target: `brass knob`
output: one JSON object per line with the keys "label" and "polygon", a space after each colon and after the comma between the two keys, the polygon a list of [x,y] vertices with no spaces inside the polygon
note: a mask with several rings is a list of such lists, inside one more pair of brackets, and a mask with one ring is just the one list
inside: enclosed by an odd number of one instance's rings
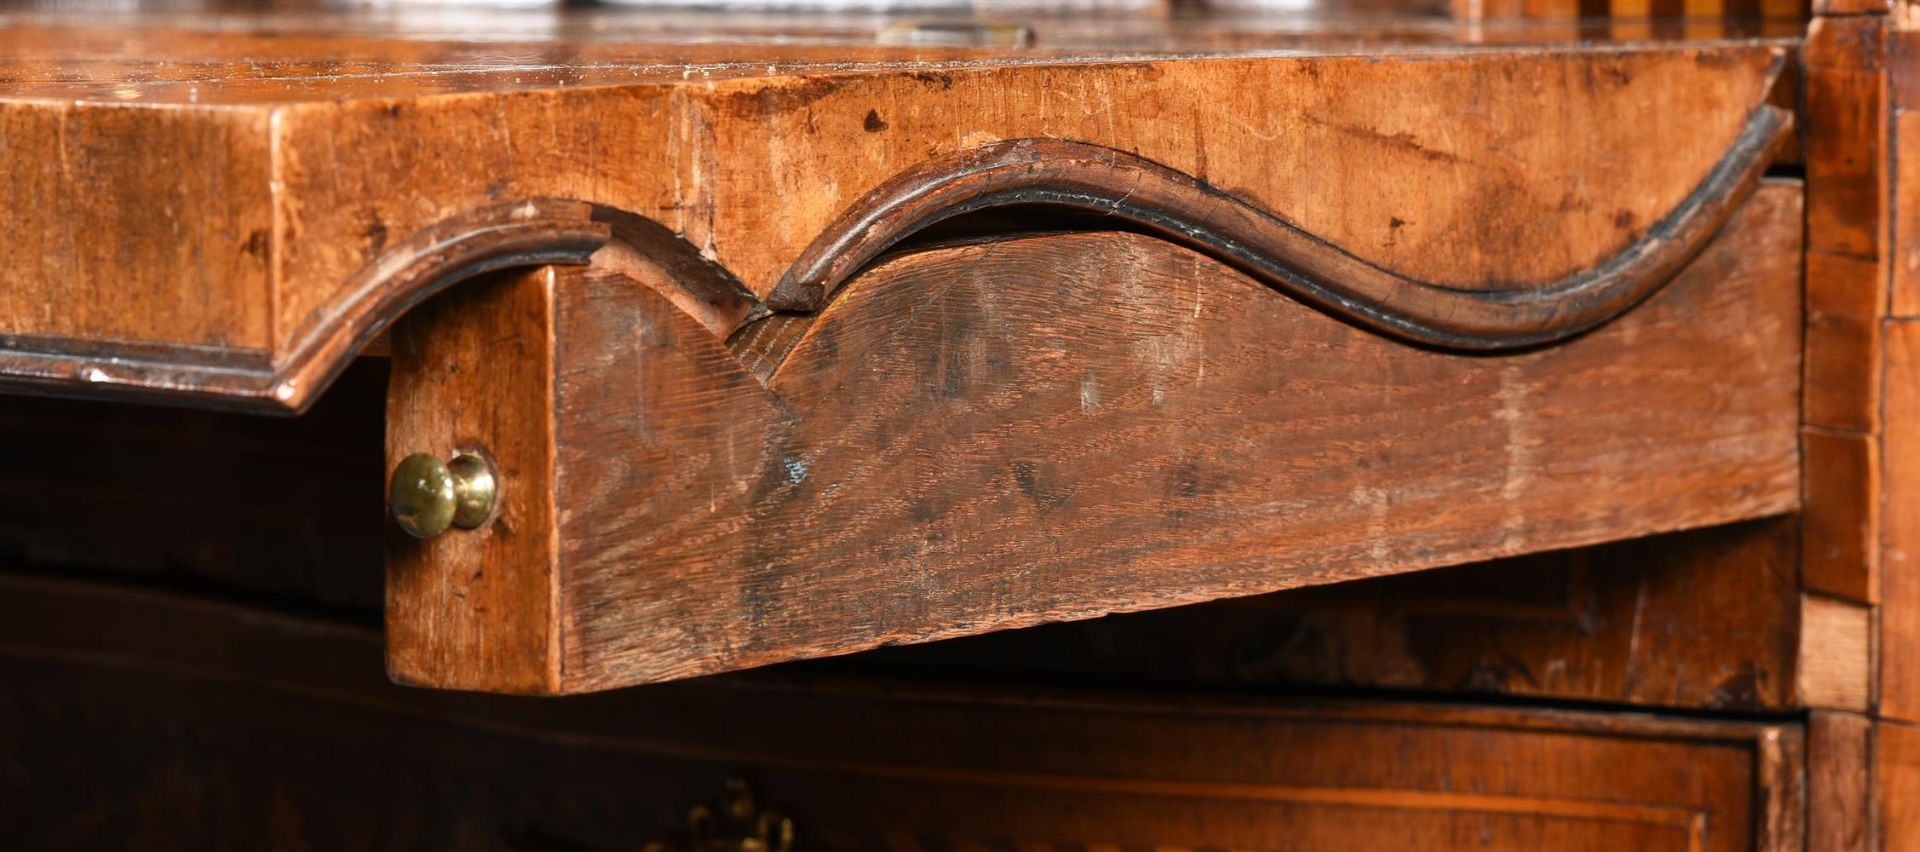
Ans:
{"label": "brass knob", "polygon": [[482,525],[492,513],[498,498],[498,483],[490,463],[479,455],[459,454],[446,463],[429,454],[417,453],[405,457],[394,470],[390,488],[390,504],[392,515],[402,530],[417,538],[431,538],[445,531],[449,525],[472,530]]}

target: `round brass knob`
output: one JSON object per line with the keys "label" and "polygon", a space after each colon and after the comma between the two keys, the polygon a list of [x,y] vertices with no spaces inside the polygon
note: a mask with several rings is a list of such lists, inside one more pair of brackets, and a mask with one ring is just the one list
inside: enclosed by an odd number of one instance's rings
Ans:
{"label": "round brass knob", "polygon": [[417,453],[406,457],[395,468],[390,485],[390,504],[392,515],[402,530],[417,538],[433,538],[452,526],[473,530],[483,524],[492,513],[498,498],[498,484],[491,465],[481,456],[461,453],[446,463],[429,454]]}

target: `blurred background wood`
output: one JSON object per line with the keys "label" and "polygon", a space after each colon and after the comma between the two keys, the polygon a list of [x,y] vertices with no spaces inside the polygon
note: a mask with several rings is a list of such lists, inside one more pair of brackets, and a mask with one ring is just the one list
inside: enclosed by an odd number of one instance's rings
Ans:
{"label": "blurred background wood", "polygon": [[1792,724],[1377,702],[1286,700],[945,686],[909,680],[824,678],[799,672],[691,682],[579,699],[535,700],[413,691],[380,682],[378,633],[241,606],[65,581],[0,578],[0,674],[11,686],[0,705],[1,828],[25,848],[630,849],[683,829],[686,809],[718,795],[729,778],[746,778],[762,801],[793,820],[801,848],[1145,847],[1353,849],[1408,842],[1421,849],[1778,850],[1802,848],[1802,733]]}

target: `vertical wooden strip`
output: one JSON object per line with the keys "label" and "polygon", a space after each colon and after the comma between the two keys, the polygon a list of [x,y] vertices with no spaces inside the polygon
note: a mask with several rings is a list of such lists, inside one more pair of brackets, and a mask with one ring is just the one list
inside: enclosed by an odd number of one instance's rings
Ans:
{"label": "vertical wooden strip", "polygon": [[1864,715],[1844,712],[1814,711],[1808,717],[1807,804],[1807,852],[1867,852],[1872,848],[1871,759],[1872,720]]}
{"label": "vertical wooden strip", "polygon": [[1884,22],[1877,18],[1817,18],[1810,28],[1805,51],[1807,70],[1807,145],[1808,249],[1876,261],[1880,250],[1883,147],[1885,143],[1885,103],[1882,37]]}
{"label": "vertical wooden strip", "polygon": [[1879,832],[1878,845],[1881,852],[1920,852],[1920,727],[1883,720],[1876,725],[1873,734],[1873,796]]}
{"label": "vertical wooden strip", "polygon": [[1804,852],[1808,828],[1807,817],[1808,804],[1805,780],[1809,755],[1807,736],[1803,730],[1790,726],[1778,726],[1761,731],[1756,738],[1756,763],[1760,811],[1757,816],[1752,847],[1759,852]]}
{"label": "vertical wooden strip", "polygon": [[1806,257],[1806,331],[1804,420],[1807,424],[1828,429],[1868,433],[1877,431],[1879,422],[1878,378],[1880,319],[1884,312],[1879,266],[1876,260],[1811,250]]}
{"label": "vertical wooden strip", "polygon": [[1920,720],[1920,322],[1890,320],[1886,325],[1886,422],[1890,425],[1883,438],[1880,592],[1880,709],[1885,718]]}
{"label": "vertical wooden strip", "polygon": [[[1920,316],[1920,156],[1899,156],[1894,157],[1894,191],[1898,198],[1889,208],[1894,236],[1888,260],[1891,268],[1891,314],[1902,317]],[[1912,145],[1920,145],[1920,112],[1896,114],[1893,126],[1897,145],[1901,139]],[[1920,88],[1920,78],[1913,83]]]}
{"label": "vertical wooden strip", "polygon": [[457,452],[478,452],[493,460],[501,486],[500,507],[492,520],[477,530],[450,529],[429,541],[412,539],[388,521],[387,633],[389,674],[398,682],[435,687],[511,692],[552,692],[559,682],[555,586],[556,527],[553,506],[552,343],[554,270],[547,268],[525,273],[508,273],[461,285],[416,310],[395,327],[388,404],[387,469],[416,451],[448,459]]}
{"label": "vertical wooden strip", "polygon": [[1802,435],[1803,463],[1803,525],[1801,569],[1802,582],[1807,590],[1859,603],[1872,603],[1878,599],[1879,531],[1879,441],[1874,435],[1807,428]]}

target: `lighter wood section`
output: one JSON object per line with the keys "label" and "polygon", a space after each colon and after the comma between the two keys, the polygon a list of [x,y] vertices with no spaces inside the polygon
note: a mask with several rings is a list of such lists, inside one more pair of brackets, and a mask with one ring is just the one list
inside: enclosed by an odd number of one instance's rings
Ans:
{"label": "lighter wood section", "polygon": [[1816,595],[1803,595],[1801,600],[1800,645],[1797,687],[1802,703],[1809,707],[1827,709],[1865,711],[1870,703],[1872,665],[1872,608]]}

